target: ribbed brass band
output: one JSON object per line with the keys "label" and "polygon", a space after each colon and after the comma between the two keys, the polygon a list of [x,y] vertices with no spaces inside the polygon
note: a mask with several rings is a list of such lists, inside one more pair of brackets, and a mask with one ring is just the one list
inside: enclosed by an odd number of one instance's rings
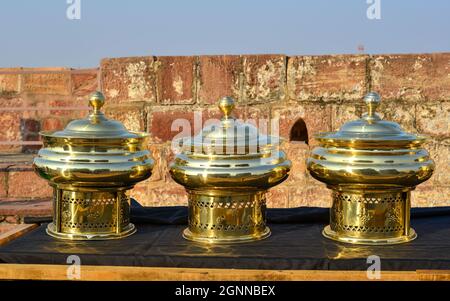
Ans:
{"label": "ribbed brass band", "polygon": [[359,244],[373,244],[377,245],[402,243],[417,238],[414,230],[410,228],[410,191],[397,190],[361,192],[349,191],[340,191],[334,190],[332,194],[333,202],[330,212],[330,225],[324,229],[323,234],[329,238],[345,242]]}
{"label": "ribbed brass band", "polygon": [[194,191],[188,191],[189,198],[188,211],[188,228],[184,231],[183,236],[187,239],[197,241],[213,243],[237,243],[262,239],[270,236],[270,231],[266,224],[266,201],[264,192],[240,193],[231,193],[229,192],[225,195],[219,192],[199,193]]}
{"label": "ribbed brass band", "polygon": [[135,232],[135,227],[130,222],[130,202],[129,198],[124,190],[116,191],[74,191],[64,190],[56,188],[54,192],[54,200],[53,223],[49,224],[47,230],[48,234],[58,238],[76,240],[96,240],[120,238],[131,234]]}

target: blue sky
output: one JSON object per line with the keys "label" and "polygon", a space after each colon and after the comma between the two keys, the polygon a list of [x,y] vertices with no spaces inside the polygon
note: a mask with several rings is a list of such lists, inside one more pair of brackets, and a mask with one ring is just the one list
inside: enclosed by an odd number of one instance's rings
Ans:
{"label": "blue sky", "polygon": [[369,20],[365,13],[369,5],[365,0],[313,0],[309,1],[279,0],[153,0],[130,0],[126,1],[110,0],[81,0],[81,20],[70,20],[66,18],[67,0],[1,0],[0,5],[0,67],[11,67],[15,66],[32,67],[46,66],[89,67],[97,66],[101,58],[108,57],[151,55],[249,54],[278,53],[290,55],[301,54],[323,54],[356,53],[358,45],[364,45],[366,53],[413,53],[450,51],[450,0],[381,0],[381,20]]}

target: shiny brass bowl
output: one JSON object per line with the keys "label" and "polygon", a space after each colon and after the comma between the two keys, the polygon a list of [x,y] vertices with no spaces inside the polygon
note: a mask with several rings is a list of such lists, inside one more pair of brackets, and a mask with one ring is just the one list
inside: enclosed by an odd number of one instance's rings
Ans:
{"label": "shiny brass bowl", "polygon": [[410,226],[410,193],[416,186],[430,178],[434,170],[434,163],[429,154],[422,146],[427,139],[422,136],[405,133],[397,123],[382,120],[375,111],[380,102],[378,94],[371,92],[364,98],[369,111],[361,119],[344,124],[338,132],[322,133],[315,136],[320,145],[313,149],[311,156],[307,160],[307,167],[311,175],[316,179],[326,184],[332,191],[332,205],[330,213],[330,225],[325,228],[323,232],[324,236],[338,241],[357,244],[381,245],[403,243],[414,239],[418,236]]}
{"label": "shiny brass bowl", "polygon": [[242,123],[231,116],[235,101],[230,98],[226,97],[219,100],[219,106],[224,116],[219,124],[214,124],[206,127],[195,137],[182,140],[180,151],[170,165],[170,172],[173,179],[187,189],[189,203],[189,225],[182,235],[187,239],[207,243],[237,243],[262,239],[270,236],[270,230],[266,225],[266,219],[265,215],[266,203],[265,192],[270,188],[284,181],[288,176],[291,165],[284,152],[279,149],[279,138],[259,134],[258,130],[250,124]]}
{"label": "shiny brass bowl", "polygon": [[33,163],[35,171],[43,178],[47,180],[54,189],[53,208],[53,222],[48,225],[47,233],[52,236],[63,239],[78,240],[97,240],[121,238],[133,234],[136,230],[129,217],[130,207],[130,200],[126,192],[137,183],[150,177],[154,163],[146,147],[148,134],[127,131],[121,123],[113,120],[108,120],[100,110],[104,103],[104,97],[99,91],[90,96],[90,104],[93,108],[93,112],[85,119],[73,121],[62,131],[40,133],[44,146],[39,152]]}

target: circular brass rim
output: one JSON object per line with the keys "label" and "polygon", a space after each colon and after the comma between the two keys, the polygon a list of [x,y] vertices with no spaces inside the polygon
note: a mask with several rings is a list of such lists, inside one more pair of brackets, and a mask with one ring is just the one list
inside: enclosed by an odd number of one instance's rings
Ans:
{"label": "circular brass rim", "polygon": [[122,232],[118,233],[91,234],[77,234],[65,233],[57,232],[53,223],[47,225],[46,233],[51,236],[58,239],[69,240],[109,240],[123,238],[131,235],[135,233],[137,229],[136,229],[135,225],[131,223],[126,226]]}
{"label": "circular brass rim", "polygon": [[203,243],[216,244],[235,244],[244,243],[261,240],[267,238],[271,235],[271,231],[269,227],[266,227],[263,232],[257,233],[257,234],[226,238],[216,238],[204,237],[194,234],[187,227],[183,232],[182,237],[190,241]]}
{"label": "circular brass rim", "polygon": [[334,231],[330,229],[332,228],[328,225],[323,229],[322,234],[325,238],[331,239],[335,241],[352,244],[367,245],[391,245],[404,243],[409,242],[417,238],[417,234],[413,228],[410,228],[409,235],[405,236],[396,237],[390,238],[377,239],[361,238],[348,237],[339,235]]}

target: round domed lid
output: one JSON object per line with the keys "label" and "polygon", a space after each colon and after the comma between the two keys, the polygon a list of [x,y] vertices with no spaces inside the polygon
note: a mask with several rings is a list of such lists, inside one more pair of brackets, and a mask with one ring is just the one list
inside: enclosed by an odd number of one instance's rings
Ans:
{"label": "round domed lid", "polygon": [[380,96],[374,92],[370,92],[363,98],[367,106],[367,113],[363,114],[362,118],[357,120],[345,123],[337,132],[330,132],[320,133],[316,135],[316,139],[322,143],[341,144],[351,144],[351,145],[368,143],[373,145],[375,143],[386,146],[404,144],[419,144],[425,141],[425,137],[409,133],[403,131],[399,124],[390,121],[382,120],[376,112],[376,110],[381,101]]}
{"label": "round domed lid", "polygon": [[205,126],[199,134],[194,137],[182,138],[182,150],[186,153],[216,155],[247,155],[263,153],[271,149],[279,143],[279,138],[260,134],[257,128],[253,125],[249,123],[244,123],[235,118],[232,113],[235,107],[235,101],[229,97],[224,97],[219,100],[218,106],[223,115],[220,122],[215,122]]}
{"label": "round domed lid", "polygon": [[53,137],[75,138],[100,139],[105,138],[109,139],[118,138],[136,138],[140,135],[128,131],[121,122],[110,120],[105,117],[104,113],[100,111],[105,102],[105,99],[102,93],[97,91],[92,94],[89,99],[89,103],[92,108],[92,112],[84,119],[71,121],[64,130],[46,134],[45,132],[41,134]]}

